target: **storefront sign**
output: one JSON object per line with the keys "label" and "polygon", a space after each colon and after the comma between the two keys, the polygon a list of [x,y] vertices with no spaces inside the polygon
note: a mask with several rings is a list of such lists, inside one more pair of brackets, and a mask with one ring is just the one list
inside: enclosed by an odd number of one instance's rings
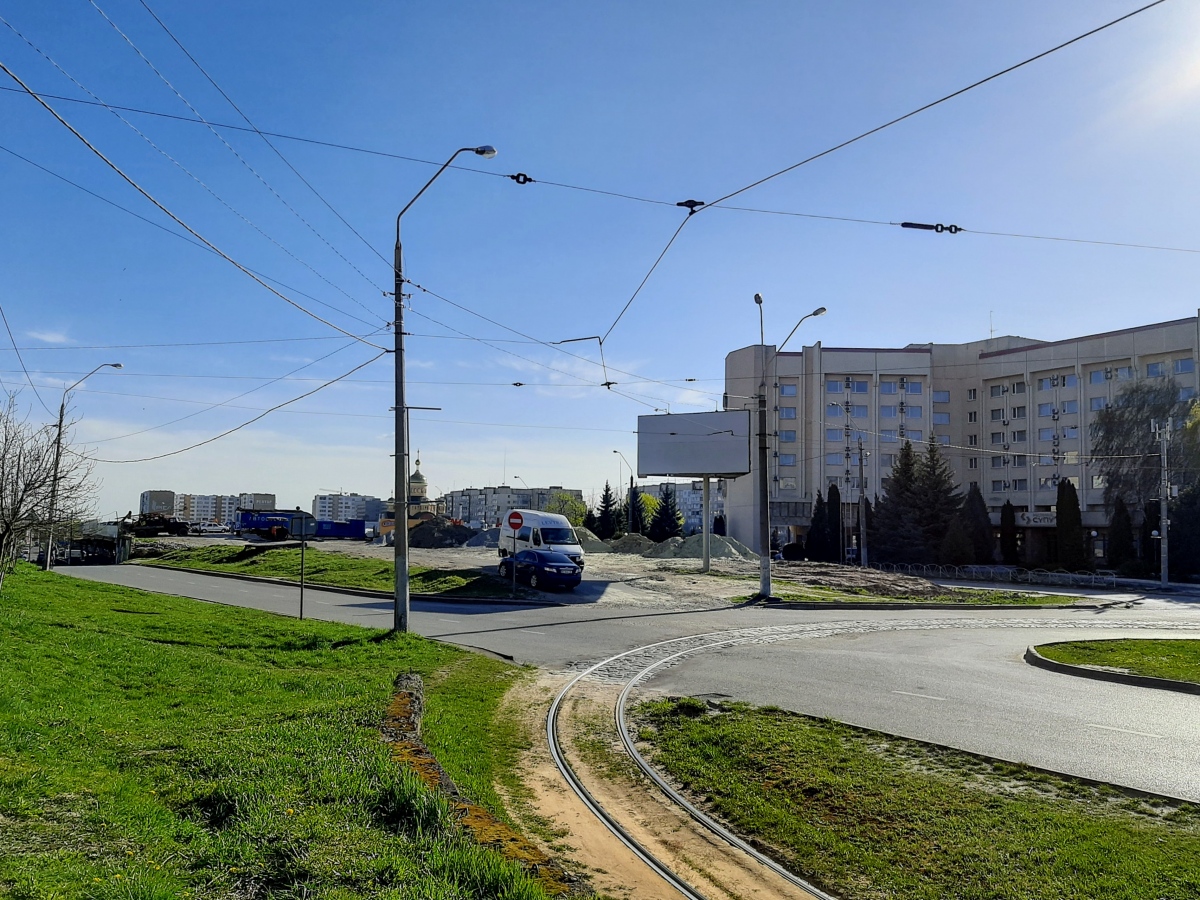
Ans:
{"label": "storefront sign", "polygon": [[1016,524],[1025,527],[1056,527],[1056,513],[1052,512],[1018,512],[1016,515]]}

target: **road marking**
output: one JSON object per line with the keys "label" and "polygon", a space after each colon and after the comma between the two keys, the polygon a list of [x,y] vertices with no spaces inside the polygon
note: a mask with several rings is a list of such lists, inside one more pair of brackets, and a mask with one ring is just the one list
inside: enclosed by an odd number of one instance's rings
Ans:
{"label": "road marking", "polygon": [[538,635],[544,635],[546,632],[537,631],[526,629],[520,629],[521,633],[531,634]]}
{"label": "road marking", "polygon": [[459,621],[455,618],[439,617],[439,620],[442,621],[456,623]]}
{"label": "road marking", "polygon": [[1122,728],[1091,723],[1087,723],[1087,726],[1090,727],[1136,735],[1160,739],[1165,739],[1161,735]]}
{"label": "road marking", "polygon": [[946,698],[918,693],[909,692],[897,690],[893,690],[891,693],[940,701],[945,701]]}

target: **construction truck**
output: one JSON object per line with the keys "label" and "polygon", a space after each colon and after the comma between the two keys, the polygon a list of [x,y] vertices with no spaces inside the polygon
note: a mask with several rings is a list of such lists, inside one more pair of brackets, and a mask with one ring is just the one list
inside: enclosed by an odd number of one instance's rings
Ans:
{"label": "construction truck", "polygon": [[139,538],[155,537],[165,533],[172,536],[186,536],[189,532],[190,524],[161,514],[151,513],[145,513],[138,515],[136,519],[132,519],[132,513],[127,513],[120,523],[123,531]]}

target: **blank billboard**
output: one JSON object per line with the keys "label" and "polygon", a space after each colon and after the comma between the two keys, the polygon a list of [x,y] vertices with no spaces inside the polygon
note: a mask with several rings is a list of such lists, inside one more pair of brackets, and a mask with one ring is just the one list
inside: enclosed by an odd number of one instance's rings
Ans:
{"label": "blank billboard", "polygon": [[733,410],[716,412],[638,416],[638,477],[661,476],[694,477],[712,476],[735,477],[750,472],[750,410]]}

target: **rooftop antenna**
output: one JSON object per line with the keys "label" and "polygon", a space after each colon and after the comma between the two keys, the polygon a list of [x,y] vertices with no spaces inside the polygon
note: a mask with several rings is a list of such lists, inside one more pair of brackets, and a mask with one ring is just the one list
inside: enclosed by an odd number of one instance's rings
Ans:
{"label": "rooftop antenna", "polygon": [[995,338],[994,337],[993,312],[989,309],[989,339]]}

